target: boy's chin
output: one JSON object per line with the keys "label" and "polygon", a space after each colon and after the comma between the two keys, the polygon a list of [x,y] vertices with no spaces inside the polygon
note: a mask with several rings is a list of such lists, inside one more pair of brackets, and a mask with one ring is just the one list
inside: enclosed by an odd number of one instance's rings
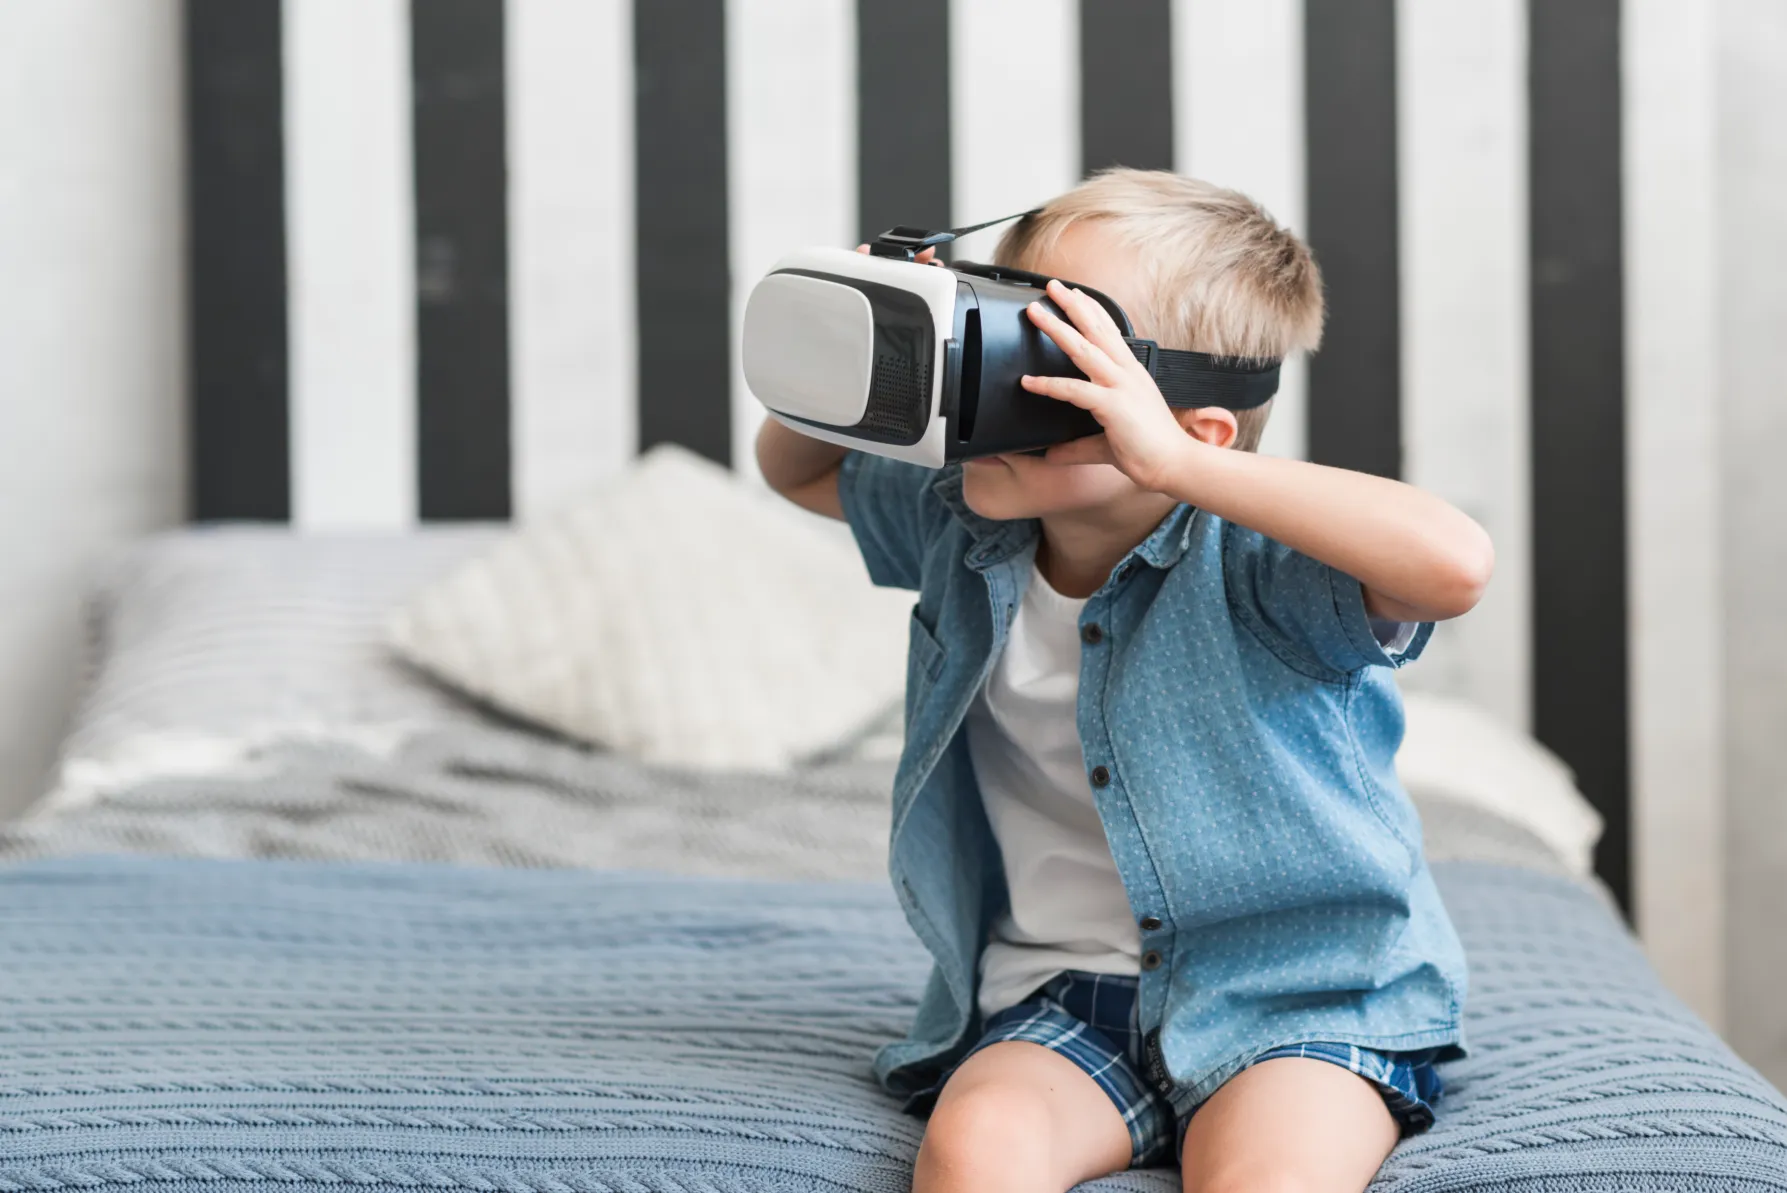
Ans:
{"label": "boy's chin", "polygon": [[1037,516],[1036,501],[1010,463],[997,456],[969,460],[963,464],[963,499],[970,509],[981,517],[998,520],[1010,520]]}

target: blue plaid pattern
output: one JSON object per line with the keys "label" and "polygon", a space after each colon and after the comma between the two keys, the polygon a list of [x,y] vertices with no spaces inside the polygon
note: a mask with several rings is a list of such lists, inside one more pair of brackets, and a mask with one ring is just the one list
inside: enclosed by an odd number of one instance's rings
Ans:
{"label": "blue plaid pattern", "polygon": [[[1051,980],[1025,1001],[991,1016],[983,1035],[966,1056],[997,1042],[1020,1041],[1041,1045],[1068,1058],[1097,1082],[1121,1113],[1131,1136],[1133,1167],[1147,1167],[1177,1157],[1191,1113],[1177,1118],[1170,1104],[1144,1080],[1143,1036],[1136,1019],[1138,977],[1068,971]],[[1437,1050],[1411,1053],[1385,1053],[1346,1044],[1314,1042],[1272,1049],[1252,1059],[1250,1065],[1285,1057],[1317,1059],[1341,1066],[1376,1084],[1405,1137],[1426,1130],[1433,1122],[1432,1105],[1444,1088],[1432,1062]],[[936,1095],[948,1074],[926,1093]]]}

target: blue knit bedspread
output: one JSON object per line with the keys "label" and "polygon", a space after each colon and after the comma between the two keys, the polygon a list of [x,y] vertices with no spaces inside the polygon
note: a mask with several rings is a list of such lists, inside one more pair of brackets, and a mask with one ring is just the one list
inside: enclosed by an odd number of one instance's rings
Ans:
{"label": "blue knit bedspread", "polygon": [[[97,858],[0,866],[0,1193],[80,1189],[285,1190],[363,1187],[521,1193],[733,1193],[789,1190],[905,1191],[920,1131],[869,1078],[870,1052],[902,1031],[925,968],[921,954],[885,891],[853,885],[790,885],[573,871]],[[1445,1068],[1449,1091],[1435,1129],[1397,1149],[1374,1191],[1787,1191],[1787,1104],[1660,987],[1630,939],[1593,893],[1560,878],[1477,863],[1443,866],[1440,883],[1470,951],[1472,1059]],[[1114,1175],[1085,1189],[1176,1191],[1174,1173]]]}

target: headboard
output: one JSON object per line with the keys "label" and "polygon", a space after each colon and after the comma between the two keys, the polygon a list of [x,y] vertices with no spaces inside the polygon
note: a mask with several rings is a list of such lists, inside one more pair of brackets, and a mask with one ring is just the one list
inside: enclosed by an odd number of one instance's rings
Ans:
{"label": "headboard", "polygon": [[198,519],[287,519],[303,526],[403,526],[419,520],[527,518],[613,470],[641,447],[670,439],[746,469],[755,413],[737,377],[736,316],[742,291],[780,251],[808,242],[846,243],[896,223],[958,223],[1022,209],[1108,163],[1181,169],[1246,189],[1308,236],[1324,270],[1331,312],[1322,351],[1289,375],[1268,449],[1413,480],[1448,495],[1491,528],[1502,560],[1494,594],[1435,651],[1436,685],[1471,696],[1534,732],[1565,759],[1608,824],[1597,865],[1622,901],[1630,890],[1619,1],[1398,7],[1393,0],[463,0],[284,0],[187,0],[193,512]]}

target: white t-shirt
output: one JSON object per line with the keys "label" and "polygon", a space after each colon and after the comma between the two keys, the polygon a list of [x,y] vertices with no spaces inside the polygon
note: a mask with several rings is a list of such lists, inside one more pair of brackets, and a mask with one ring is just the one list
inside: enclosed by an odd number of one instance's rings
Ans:
{"label": "white t-shirt", "polygon": [[1035,569],[1013,623],[1007,644],[967,715],[968,746],[989,821],[1002,853],[1010,897],[1010,910],[998,920],[981,958],[980,1008],[984,1016],[1019,1002],[1035,988],[1064,970],[1132,974],[1139,972],[1140,937],[1095,805],[1085,768],[1076,717],[1081,641],[1078,619],[1086,601],[1060,596]]}

